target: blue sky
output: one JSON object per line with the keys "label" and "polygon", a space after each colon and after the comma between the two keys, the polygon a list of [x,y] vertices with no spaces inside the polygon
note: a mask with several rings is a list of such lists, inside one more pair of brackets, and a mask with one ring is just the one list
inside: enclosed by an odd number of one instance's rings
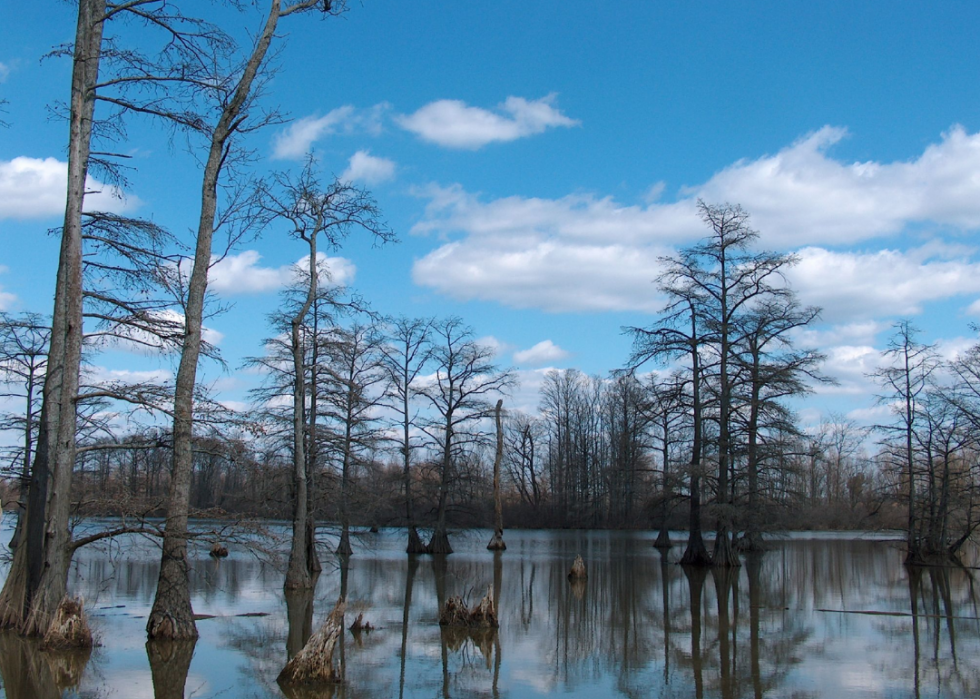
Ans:
{"label": "blue sky", "polygon": [[[352,179],[371,190],[401,242],[378,249],[359,239],[334,252],[337,270],[382,313],[463,316],[481,336],[499,342],[501,363],[519,368],[524,386],[513,402],[532,409],[540,375],[550,366],[603,374],[622,365],[630,346],[620,327],[650,324],[660,301],[656,293],[657,257],[697,241],[706,232],[694,212],[694,200],[740,203],[751,213],[763,247],[801,255],[791,277],[804,303],[824,306],[823,321],[799,339],[828,353],[826,372],[841,381],[806,404],[805,420],[834,409],[864,422],[878,420],[867,372],[873,369],[895,319],[909,317],[949,355],[973,341],[969,323],[980,319],[980,56],[975,46],[980,17],[977,3],[586,2],[404,3],[363,1],[338,19],[291,19],[282,26],[288,35],[263,104],[280,107],[293,121],[252,136],[259,171],[298,170],[305,152],[312,148],[325,172]],[[72,3],[43,0],[6,7],[0,34],[0,98],[8,100],[0,144],[0,302],[5,309],[50,312],[57,241],[44,232],[58,224],[66,134],[63,123],[49,119],[47,105],[66,98],[70,66],[64,59],[39,60],[51,47],[73,38]],[[229,400],[242,401],[255,378],[238,370],[242,357],[259,354],[279,287],[304,251],[277,229],[241,247],[212,274],[214,292],[231,310],[211,320],[230,370],[205,369]],[[152,218],[185,238],[195,218],[196,163],[154,124],[134,120],[124,145],[135,168],[123,202],[106,197],[109,205]],[[171,371],[173,362],[116,351],[93,360],[106,371]],[[236,33],[257,25],[256,15],[227,13],[221,23]]]}

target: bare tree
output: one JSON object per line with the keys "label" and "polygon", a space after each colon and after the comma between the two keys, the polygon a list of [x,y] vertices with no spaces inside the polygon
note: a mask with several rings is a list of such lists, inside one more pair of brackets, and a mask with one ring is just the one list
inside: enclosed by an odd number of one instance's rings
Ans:
{"label": "bare tree", "polygon": [[430,382],[418,388],[418,394],[426,399],[434,412],[433,418],[424,425],[423,429],[438,446],[441,461],[437,517],[437,522],[426,551],[431,554],[449,554],[453,551],[449,541],[447,515],[450,489],[454,479],[454,466],[485,437],[478,428],[479,423],[492,414],[491,396],[504,392],[515,382],[511,373],[500,370],[493,362],[494,350],[473,340],[473,331],[457,317],[451,317],[437,324],[433,330],[433,360],[436,365],[436,371]]}
{"label": "bare tree", "polygon": [[923,543],[919,535],[917,503],[917,485],[914,447],[921,407],[920,400],[929,388],[932,377],[940,363],[933,346],[923,344],[917,338],[920,331],[906,319],[897,323],[883,356],[890,363],[879,368],[871,375],[885,391],[878,397],[880,402],[891,405],[894,413],[898,419],[895,425],[879,425],[878,429],[889,435],[898,435],[901,455],[904,466],[907,495],[907,563],[919,563],[923,562]]}
{"label": "bare tree", "polygon": [[542,429],[540,420],[518,411],[512,413],[505,422],[505,437],[504,464],[510,481],[516,489],[522,501],[536,513],[544,500],[546,491],[542,471],[542,459],[539,451],[542,439]]}
{"label": "bare tree", "polygon": [[378,436],[374,426],[380,418],[377,409],[382,404],[383,394],[380,385],[387,378],[383,369],[380,348],[383,340],[374,326],[355,322],[348,328],[336,327],[323,339],[323,351],[327,358],[325,365],[326,377],[321,386],[323,413],[331,424],[330,450],[339,464],[341,473],[340,504],[341,533],[336,552],[342,556],[351,556],[350,533],[352,472],[359,463],[365,462],[364,454],[373,451],[377,446]]}
{"label": "bare tree", "polygon": [[[317,337],[310,342],[305,338],[307,317],[317,299],[321,273],[318,254],[321,236],[330,249],[336,250],[353,231],[360,229],[383,241],[392,240],[392,233],[382,221],[376,204],[370,194],[338,179],[324,187],[316,176],[316,161],[309,156],[300,176],[294,179],[286,175],[277,175],[275,187],[267,191],[261,206],[271,220],[287,221],[289,235],[305,243],[308,251],[308,268],[305,275],[306,293],[294,315],[289,319],[290,347],[293,380],[292,403],[294,493],[293,538],[284,586],[288,589],[313,588],[320,569],[315,549],[314,524],[310,499],[308,469],[313,468],[306,444],[313,448],[313,434],[308,432],[308,426],[315,426],[317,383],[309,371],[317,372],[316,361],[307,366],[306,350],[319,351]],[[308,379],[312,386],[307,400]]]}
{"label": "bare tree", "polygon": [[188,516],[193,434],[193,399],[202,339],[203,315],[215,228],[223,224],[249,226],[249,212],[240,192],[232,194],[223,211],[219,211],[219,185],[225,184],[226,169],[235,162],[238,136],[269,122],[269,116],[256,109],[256,81],[264,74],[267,59],[281,19],[291,15],[316,10],[332,15],[342,10],[342,4],[325,0],[300,0],[284,6],[280,0],[269,0],[268,14],[248,56],[233,72],[217,81],[213,91],[217,116],[210,125],[199,124],[207,143],[207,157],[204,164],[201,191],[201,206],[195,238],[195,250],[184,302],[184,333],[175,389],[173,430],[174,456],[167,518],[157,590],[146,628],[149,638],[190,638],[198,636],[189,594],[187,552]]}
{"label": "bare tree", "polygon": [[381,349],[388,378],[386,394],[390,405],[398,417],[398,426],[400,430],[399,451],[402,457],[404,489],[408,535],[406,552],[410,554],[424,553],[425,549],[417,530],[417,521],[412,491],[412,454],[419,446],[413,439],[412,431],[416,424],[416,414],[412,406],[414,386],[428,363],[431,353],[430,334],[434,323],[433,319],[400,317],[388,321],[388,339]]}
{"label": "bare tree", "polygon": [[0,316],[0,383],[5,389],[0,397],[23,402],[23,408],[17,412],[8,413],[1,416],[0,429],[11,430],[19,434],[21,441],[18,454],[15,450],[11,455],[12,463],[19,462],[18,520],[9,546],[13,549],[20,543],[23,533],[33,457],[36,446],[40,405],[40,393],[46,367],[50,327],[39,314],[30,313],[17,317],[2,312]]}
{"label": "bare tree", "polygon": [[[90,169],[100,170],[108,179],[125,183],[113,153],[92,150],[95,130],[110,140],[126,136],[122,117],[133,111],[165,117],[173,124],[192,126],[198,117],[192,108],[178,105],[177,95],[194,95],[213,86],[201,71],[200,56],[220,54],[225,44],[224,36],[207,23],[185,17],[163,0],[130,0],[122,3],[105,0],[79,0],[75,42],[55,50],[54,55],[72,56],[71,94],[64,111],[69,126],[67,196],[56,280],[50,344],[42,398],[37,449],[33,464],[27,509],[24,546],[18,546],[0,598],[0,626],[15,627],[27,635],[43,635],[66,594],[68,566],[78,542],[71,539],[69,520],[72,472],[76,453],[76,410],[83,338],[83,243],[85,219],[84,198]],[[162,48],[155,55],[135,46],[127,46],[106,31],[109,23],[124,18],[151,30],[140,38],[144,47],[152,44],[147,38],[154,32],[163,37]],[[96,118],[97,101],[110,111]],[[105,64],[110,75],[100,75]]]}

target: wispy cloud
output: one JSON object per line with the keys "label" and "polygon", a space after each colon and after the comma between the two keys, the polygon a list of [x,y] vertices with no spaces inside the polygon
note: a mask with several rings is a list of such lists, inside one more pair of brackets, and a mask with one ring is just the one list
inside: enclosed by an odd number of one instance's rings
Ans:
{"label": "wispy cloud", "polygon": [[555,107],[556,95],[552,94],[537,100],[530,100],[520,97],[510,96],[493,111],[468,105],[460,100],[439,100],[425,105],[412,114],[395,116],[395,120],[403,128],[415,134],[424,140],[449,148],[476,150],[492,142],[506,142],[541,133],[550,128],[577,126],[579,121],[568,117]]}
{"label": "wispy cloud", "polygon": [[376,134],[381,131],[383,114],[389,109],[388,103],[381,103],[369,109],[359,109],[351,105],[346,105],[336,108],[321,116],[310,115],[296,120],[273,137],[273,159],[295,159],[305,157],[315,142],[329,135],[340,133],[348,134],[362,132]]}

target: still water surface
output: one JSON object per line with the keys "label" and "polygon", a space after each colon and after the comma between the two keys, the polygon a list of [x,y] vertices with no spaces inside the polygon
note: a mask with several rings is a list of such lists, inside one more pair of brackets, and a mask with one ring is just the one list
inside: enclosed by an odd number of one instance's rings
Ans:
{"label": "still water surface", "polygon": [[[147,647],[143,628],[153,597],[159,563],[155,544],[139,538],[78,552],[69,586],[84,598],[101,645],[88,656],[53,657],[8,634],[0,634],[0,672],[6,696],[19,699],[57,697],[283,697],[275,679],[288,658],[344,590],[348,600],[347,624],[360,612],[377,630],[346,636],[338,654],[347,681],[333,692],[301,696],[370,697],[789,697],[926,697],[980,697],[980,594],[971,570],[927,569],[910,573],[903,567],[900,544],[880,536],[793,536],[774,539],[767,553],[744,557],[744,565],[736,571],[687,571],[674,563],[683,551],[678,545],[665,560],[652,546],[652,533],[507,531],[507,552],[493,555],[484,549],[491,532],[469,532],[453,537],[456,553],[444,559],[405,556],[403,530],[358,535],[350,564],[342,569],[334,556],[324,555],[324,570],[312,599],[284,598],[282,562],[233,547],[230,558],[212,561],[203,546],[193,549],[192,587],[195,612],[213,616],[198,622],[200,637],[195,646]],[[461,593],[474,604],[492,583],[498,600],[500,631],[473,635],[443,631],[436,622],[441,601]],[[588,563],[588,581],[573,585],[565,579],[572,560],[580,552]]]}

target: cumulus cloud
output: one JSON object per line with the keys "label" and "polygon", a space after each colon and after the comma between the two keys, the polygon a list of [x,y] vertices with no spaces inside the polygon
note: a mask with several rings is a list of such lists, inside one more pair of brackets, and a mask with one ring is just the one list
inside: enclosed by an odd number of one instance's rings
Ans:
{"label": "cumulus cloud", "polygon": [[494,300],[515,307],[534,307],[554,311],[597,310],[653,311],[661,305],[652,282],[660,270],[659,258],[708,234],[695,209],[698,197],[711,202],[739,202],[752,216],[750,224],[761,231],[764,247],[788,250],[801,249],[801,264],[790,273],[805,302],[827,307],[825,319],[837,321],[867,318],[874,314],[917,313],[925,302],[980,290],[975,251],[942,246],[849,253],[834,251],[837,246],[897,234],[919,224],[967,230],[980,228],[980,135],[955,127],[913,160],[893,163],[845,163],[829,156],[828,149],[846,135],[844,130],[825,127],[773,155],[732,164],[701,185],[685,189],[677,201],[660,202],[663,187],[655,184],[641,206],[587,193],[552,199],[512,196],[487,201],[457,185],[424,187],[415,193],[428,200],[424,215],[411,232],[441,236],[443,243],[414,263],[414,281],[458,299]]}
{"label": "cumulus cloud", "polygon": [[[0,161],[0,219],[6,218],[25,219],[63,215],[65,210],[67,182],[67,163],[52,157],[42,159],[20,156],[8,161]],[[125,213],[138,207],[141,203],[138,197],[125,195],[118,187],[106,185],[89,176],[86,182],[85,209],[91,211],[107,211],[117,213]]]}
{"label": "cumulus cloud", "polygon": [[980,263],[969,255],[953,250],[953,257],[942,246],[929,245],[905,251],[886,249],[869,252],[839,252],[811,246],[799,251],[800,263],[787,273],[793,286],[806,303],[821,306],[824,319],[830,321],[865,319],[884,316],[905,316],[920,313],[924,303],[963,294],[980,293]]}
{"label": "cumulus cloud", "polygon": [[558,346],[549,339],[539,342],[528,349],[515,352],[513,356],[515,363],[536,366],[547,364],[560,361],[569,357],[570,353]]}
{"label": "cumulus cloud", "polygon": [[369,185],[373,185],[389,180],[394,176],[396,165],[394,161],[385,158],[373,156],[367,150],[359,150],[350,158],[348,167],[340,177],[341,180],[350,181],[361,181]]}
{"label": "cumulus cloud", "polygon": [[305,157],[315,142],[326,136],[341,133],[348,134],[362,132],[376,134],[380,132],[383,114],[389,107],[385,102],[368,109],[358,109],[351,105],[345,105],[334,109],[322,116],[311,115],[296,120],[273,137],[273,159],[293,159]]}
{"label": "cumulus cloud", "polygon": [[[246,250],[236,255],[228,255],[214,262],[209,270],[209,289],[224,296],[275,291],[295,281],[299,270],[308,268],[309,256],[301,257],[295,264],[276,267],[264,267],[260,265],[262,255],[256,250]],[[330,257],[321,252],[317,252],[318,265],[321,270],[321,282],[339,286],[346,286],[353,282],[356,272],[356,267],[352,261],[342,257]]]}
{"label": "cumulus cloud", "polygon": [[511,96],[498,106],[496,112],[477,107],[473,107],[460,100],[440,100],[429,103],[410,115],[400,115],[394,118],[400,126],[425,140],[447,148],[476,150],[492,142],[506,142],[541,133],[549,128],[579,126],[579,121],[568,117],[555,107],[556,95],[553,93],[537,100],[528,100],[524,98]]}

